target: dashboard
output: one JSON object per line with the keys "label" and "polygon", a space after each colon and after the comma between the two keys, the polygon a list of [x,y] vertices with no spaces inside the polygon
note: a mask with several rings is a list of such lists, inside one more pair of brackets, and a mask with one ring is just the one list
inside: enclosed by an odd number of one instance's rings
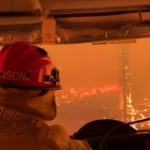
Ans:
{"label": "dashboard", "polygon": [[[150,150],[150,133],[149,131],[139,132],[136,130],[131,126],[130,125],[120,121],[113,120],[107,119],[102,119],[104,120],[99,120],[93,121],[85,125],[77,132],[71,137],[72,139],[81,140],[85,140],[89,143],[90,147],[94,150],[99,150],[101,144],[103,143],[103,145],[100,150]],[[114,131],[112,132],[107,137],[106,139],[106,136],[110,130]],[[116,130],[112,130],[115,126],[116,127],[118,127],[114,129]],[[105,141],[103,141],[104,139],[105,137]]]}
{"label": "dashboard", "polygon": [[[108,138],[103,147],[103,150],[150,150],[150,133],[136,133],[134,134],[124,135],[112,136],[108,137]],[[89,144],[92,149],[95,150],[99,150],[99,147],[103,139],[103,137],[99,138],[93,138],[85,140],[89,143]]]}

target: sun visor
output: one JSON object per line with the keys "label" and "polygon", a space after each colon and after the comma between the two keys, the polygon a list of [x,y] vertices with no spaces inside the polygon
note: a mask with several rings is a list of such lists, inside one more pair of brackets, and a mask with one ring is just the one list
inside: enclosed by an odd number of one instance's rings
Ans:
{"label": "sun visor", "polygon": [[122,40],[128,41],[135,40],[139,38],[146,38],[150,37],[150,12],[145,12],[147,13],[142,13],[142,17],[140,20],[138,13],[133,14],[124,14],[107,16],[83,17],[67,17],[65,18],[49,17],[45,19],[39,17],[32,19],[30,17],[30,21],[28,24],[23,23],[19,23],[17,25],[13,23],[4,25],[4,21],[0,23],[0,45],[4,45],[14,43],[20,41],[24,41],[28,42],[32,44],[42,44],[46,45],[63,44],[84,43],[88,42],[95,43],[114,43],[113,41],[117,41],[116,43],[120,43],[119,41],[124,41]]}
{"label": "sun visor", "polygon": [[[103,43],[111,41],[117,41],[124,40],[128,41],[133,39],[134,40],[140,38],[145,38],[150,37],[150,16],[149,19],[150,13],[145,13],[140,21],[138,14],[134,14],[136,15],[130,19],[133,14],[126,14],[114,16],[108,16],[111,18],[101,17],[91,17],[61,18],[57,19],[56,32],[56,44],[69,44],[78,43],[93,42],[91,43],[98,42]],[[116,42],[119,43],[121,42]]]}
{"label": "sun visor", "polygon": [[56,44],[70,44],[77,43],[94,42],[98,41],[101,42],[110,41],[114,41],[134,39],[150,37],[150,21],[146,21],[148,22],[142,22],[135,24],[130,23],[130,24],[125,23],[123,24],[121,23],[116,25],[116,24],[111,23],[111,26],[108,24],[96,22],[92,23],[81,23],[77,22],[71,23],[58,23],[56,27]]}
{"label": "sun visor", "polygon": [[0,4],[0,45],[12,44],[13,43],[20,41],[25,41],[34,44],[40,44],[42,40],[41,30],[43,19],[44,19],[42,11],[41,5],[39,2],[39,0],[8,0],[4,1],[1,1]]}
{"label": "sun visor", "polygon": [[0,45],[2,45],[11,44],[19,41],[23,41],[28,42],[32,44],[41,44],[42,38],[41,32],[41,28],[42,24],[40,23],[37,24],[19,25],[0,26]]}

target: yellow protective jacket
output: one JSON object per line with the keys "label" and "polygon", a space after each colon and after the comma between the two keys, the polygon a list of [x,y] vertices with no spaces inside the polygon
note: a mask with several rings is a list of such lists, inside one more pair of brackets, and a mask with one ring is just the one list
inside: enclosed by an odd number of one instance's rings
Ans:
{"label": "yellow protective jacket", "polygon": [[40,91],[24,90],[10,89],[0,88],[0,150],[90,150],[90,148],[86,141],[71,140],[63,127],[59,125],[48,126],[47,122],[43,120],[51,120],[55,118],[56,112],[56,107],[54,99],[54,93],[50,91]]}

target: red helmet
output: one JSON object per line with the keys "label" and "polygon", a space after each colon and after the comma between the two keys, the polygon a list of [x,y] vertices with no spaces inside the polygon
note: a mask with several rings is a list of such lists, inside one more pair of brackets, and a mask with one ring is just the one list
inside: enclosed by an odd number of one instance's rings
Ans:
{"label": "red helmet", "polygon": [[57,90],[61,88],[59,84],[60,80],[59,79],[59,72],[53,64],[51,59],[48,55],[46,51],[43,49],[33,45],[29,45],[28,43],[24,42],[20,42],[13,44],[4,46],[0,52],[0,87],[14,88],[21,89],[40,89],[53,90]]}

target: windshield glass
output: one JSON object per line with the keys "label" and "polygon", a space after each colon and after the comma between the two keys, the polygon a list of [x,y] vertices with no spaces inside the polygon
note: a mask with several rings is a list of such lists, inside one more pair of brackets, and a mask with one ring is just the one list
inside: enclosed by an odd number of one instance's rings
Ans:
{"label": "windshield glass", "polygon": [[[76,132],[85,124],[91,121],[95,120],[108,118],[109,119],[115,119],[126,122],[141,119],[149,116],[150,98],[150,84],[149,80],[150,76],[150,39],[140,39],[136,43],[122,44],[92,45],[91,43],[85,44],[81,44],[46,46],[40,46],[48,51],[49,56],[53,59],[54,63],[60,71],[60,77],[62,88],[62,90],[56,92],[57,110],[57,116],[53,122],[50,122],[50,125],[55,123],[63,125],[67,129],[69,134],[72,134]],[[139,124],[134,127],[137,129],[145,129],[149,128],[149,122],[144,122],[146,123]]]}

